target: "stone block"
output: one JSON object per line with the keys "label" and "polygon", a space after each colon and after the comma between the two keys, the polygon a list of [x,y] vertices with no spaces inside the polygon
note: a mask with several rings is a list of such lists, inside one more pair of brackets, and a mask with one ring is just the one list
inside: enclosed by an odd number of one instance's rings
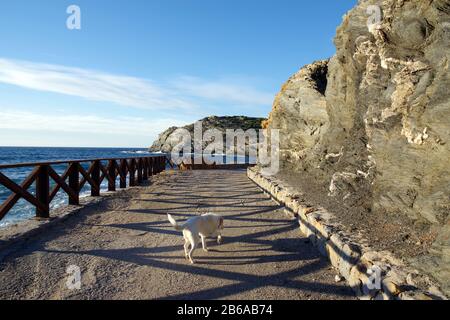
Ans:
{"label": "stone block", "polygon": [[343,251],[344,249],[344,244],[341,239],[339,235],[335,234],[333,234],[327,242],[326,249],[328,253],[330,261],[333,267],[339,269],[339,264],[341,260]]}
{"label": "stone block", "polygon": [[347,279],[350,275],[351,269],[356,265],[359,260],[361,253],[360,249],[357,245],[350,243],[348,243],[343,245],[343,255],[340,260],[339,266],[339,270],[342,276],[346,277]]}

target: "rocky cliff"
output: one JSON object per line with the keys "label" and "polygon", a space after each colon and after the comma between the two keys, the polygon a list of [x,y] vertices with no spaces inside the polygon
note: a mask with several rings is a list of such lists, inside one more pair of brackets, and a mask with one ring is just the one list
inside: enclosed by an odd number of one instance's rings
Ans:
{"label": "rocky cliff", "polygon": [[[217,129],[224,133],[228,129],[236,130],[241,129],[245,131],[252,129],[256,130],[261,129],[262,122],[266,119],[241,116],[220,117],[213,116],[198,120],[202,122],[202,128],[203,134],[206,130]],[[149,149],[150,152],[161,152],[170,153],[173,147],[180,142],[180,137],[176,134],[174,134],[178,127],[171,127],[159,135],[158,139],[155,141]],[[183,129],[187,129],[193,138],[195,124],[192,124],[182,127]]]}
{"label": "rocky cliff", "polygon": [[[450,293],[450,164],[450,78],[449,69],[450,47],[450,0],[363,0],[345,16],[335,38],[336,55],[328,61],[319,61],[305,67],[289,79],[275,99],[273,110],[265,126],[270,129],[281,129],[281,144],[283,170],[307,173],[328,188],[322,197],[333,197],[351,205],[358,205],[366,209],[368,215],[374,212],[390,216],[402,216],[417,223],[429,226],[436,233],[428,254],[416,258],[414,262],[418,267],[431,273],[442,285],[445,292]],[[379,7],[382,21],[370,24],[370,16]]]}

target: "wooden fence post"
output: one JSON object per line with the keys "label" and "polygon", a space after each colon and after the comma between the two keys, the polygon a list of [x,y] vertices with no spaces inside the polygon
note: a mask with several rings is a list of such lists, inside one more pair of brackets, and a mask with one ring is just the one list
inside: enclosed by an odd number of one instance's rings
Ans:
{"label": "wooden fence post", "polygon": [[75,192],[76,196],[75,198],[69,197],[69,204],[72,205],[79,205],[80,180],[79,175],[79,163],[72,163],[71,165],[69,177],[69,187]]}
{"label": "wooden fence post", "polygon": [[137,161],[137,179],[138,185],[142,183],[143,179],[143,167],[142,160],[140,157]]}
{"label": "wooden fence post", "polygon": [[135,174],[136,168],[135,159],[131,159],[130,162],[130,170],[129,185],[132,186],[136,186],[136,180]]}
{"label": "wooden fence post", "polygon": [[49,170],[47,165],[41,165],[38,173],[36,177],[36,197],[39,202],[43,205],[45,209],[36,208],[36,217],[41,218],[45,218],[43,219],[49,218],[49,195],[50,189],[49,174]]}
{"label": "wooden fence post", "polygon": [[108,191],[112,192],[115,191],[116,191],[116,161],[114,160],[109,160],[108,167],[108,173],[109,177],[108,182]]}
{"label": "wooden fence post", "polygon": [[120,162],[120,166],[119,170],[121,174],[120,175],[120,187],[121,189],[125,189],[127,185],[127,180],[126,178],[127,174],[127,170],[126,159],[121,159]]}
{"label": "wooden fence post", "polygon": [[153,157],[149,159],[149,175],[152,176],[155,174],[154,165],[154,159]]}
{"label": "wooden fence post", "polygon": [[95,160],[92,165],[93,165],[91,176],[92,179],[96,186],[91,186],[91,196],[96,197],[100,196],[100,162],[99,160]]}
{"label": "wooden fence post", "polygon": [[165,156],[162,156],[160,159],[160,173],[165,171]]}
{"label": "wooden fence post", "polygon": [[160,163],[159,161],[159,157],[156,157],[154,160],[154,171],[155,175],[159,174],[159,167]]}
{"label": "wooden fence post", "polygon": [[146,181],[148,180],[148,171],[149,167],[148,162],[148,158],[143,158],[143,180]]}

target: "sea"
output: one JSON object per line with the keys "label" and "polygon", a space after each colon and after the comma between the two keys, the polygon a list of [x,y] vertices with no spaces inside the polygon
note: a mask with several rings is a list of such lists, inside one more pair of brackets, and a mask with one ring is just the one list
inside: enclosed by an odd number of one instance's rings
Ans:
{"label": "sea", "polygon": [[[152,155],[146,149],[134,148],[59,148],[37,147],[0,147],[0,164],[7,164],[66,160],[75,160],[105,158],[125,158]],[[35,207],[30,204],[21,198],[16,204],[0,222],[0,228],[28,219],[35,217]],[[16,183],[21,184],[31,172],[33,168],[25,168],[5,169],[0,171],[5,175]],[[52,210],[68,203],[67,195],[61,190],[55,197],[50,206]],[[0,206],[10,196],[11,192],[0,184]],[[53,168],[57,173],[61,175],[68,165],[54,165]],[[81,190],[80,197],[90,195],[90,190],[88,185]],[[101,190],[107,190],[107,179],[102,182]],[[34,195],[34,184],[27,190]],[[82,166],[87,166],[90,164],[86,164]]]}

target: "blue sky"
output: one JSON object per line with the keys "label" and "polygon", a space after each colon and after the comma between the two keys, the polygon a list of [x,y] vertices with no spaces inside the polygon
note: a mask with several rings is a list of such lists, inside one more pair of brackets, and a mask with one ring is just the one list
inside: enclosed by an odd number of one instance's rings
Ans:
{"label": "blue sky", "polygon": [[[335,51],[332,40],[344,14],[356,4],[356,0],[337,1],[333,0],[127,0],[39,0],[4,0],[0,5],[0,146],[59,146],[148,147],[159,132],[170,126],[187,124],[209,115],[229,115],[268,116],[274,96],[283,83],[302,66],[315,60],[331,57]],[[81,30],[70,30],[66,27],[67,7],[73,4],[81,8]]]}

